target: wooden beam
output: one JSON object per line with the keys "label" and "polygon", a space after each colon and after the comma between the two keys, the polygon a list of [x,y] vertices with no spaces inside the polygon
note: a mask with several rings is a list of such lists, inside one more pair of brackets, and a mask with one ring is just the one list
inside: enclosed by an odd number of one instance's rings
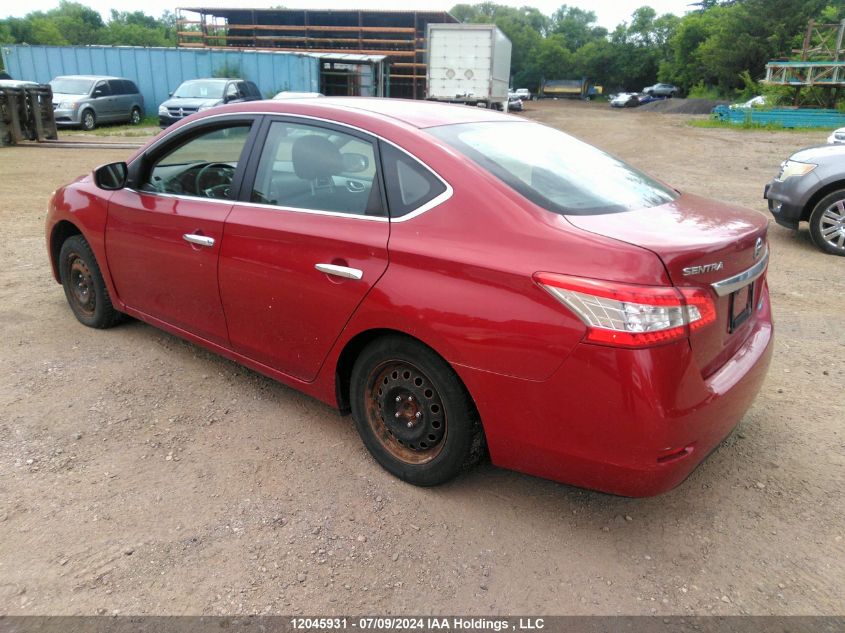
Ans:
{"label": "wooden beam", "polygon": [[269,25],[255,24],[251,25],[235,24],[228,24],[227,28],[231,30],[263,30],[286,31],[315,31],[338,32],[391,33],[414,33],[414,28],[396,27],[377,27],[333,26],[303,25]]}

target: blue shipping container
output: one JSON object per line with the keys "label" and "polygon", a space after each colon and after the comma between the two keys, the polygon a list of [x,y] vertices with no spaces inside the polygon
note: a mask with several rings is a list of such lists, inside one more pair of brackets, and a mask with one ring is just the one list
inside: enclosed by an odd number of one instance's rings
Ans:
{"label": "blue shipping container", "polygon": [[214,76],[225,70],[256,83],[262,94],[268,98],[283,90],[313,92],[319,91],[319,60],[306,54],[264,51],[96,46],[49,46],[3,45],[0,50],[5,68],[13,78],[47,83],[56,76],[77,74],[118,76],[134,80],[144,96],[146,115],[156,115],[158,106],[185,80]]}

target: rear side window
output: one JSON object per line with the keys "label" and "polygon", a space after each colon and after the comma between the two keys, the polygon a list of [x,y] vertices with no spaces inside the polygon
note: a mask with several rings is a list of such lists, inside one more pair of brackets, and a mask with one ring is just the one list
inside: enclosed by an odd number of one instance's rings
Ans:
{"label": "rear side window", "polygon": [[134,82],[126,80],[122,83],[124,83],[124,90],[125,94],[138,94],[139,90]]}
{"label": "rear side window", "polygon": [[256,97],[254,98],[261,99],[261,94],[257,87],[254,83],[250,81],[245,81],[246,89],[246,94],[251,97]]}
{"label": "rear side window", "polygon": [[123,80],[112,80],[108,81],[111,94],[116,96],[121,95],[125,93],[124,84]]}
{"label": "rear side window", "polygon": [[380,150],[385,178],[385,184],[390,216],[396,218],[404,216],[416,210],[435,199],[447,190],[447,186],[427,168],[412,157],[391,145],[381,142]]}
{"label": "rear side window", "polygon": [[425,130],[450,145],[532,202],[550,211],[562,214],[587,215],[620,212],[635,209],[649,208],[669,203],[677,197],[677,193],[617,159],[560,131],[528,121],[502,121],[439,126]]}

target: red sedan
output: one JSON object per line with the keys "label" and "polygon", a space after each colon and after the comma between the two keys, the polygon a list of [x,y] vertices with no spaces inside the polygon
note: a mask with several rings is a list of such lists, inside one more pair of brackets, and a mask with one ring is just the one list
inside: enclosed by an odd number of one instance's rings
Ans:
{"label": "red sedan", "polygon": [[752,402],[764,378],[772,350],[772,321],[765,275],[768,258],[765,219],[759,214],[675,191],[614,158],[559,131],[512,116],[479,109],[400,100],[329,99],[241,104],[216,108],[188,118],[158,136],[126,162],[107,165],[58,190],[51,201],[46,230],[51,264],[76,317],[87,326],[105,329],[129,315],[212,350],[351,413],[362,439],[376,460],[392,474],[417,485],[447,482],[486,448],[496,465],[572,484],[630,496],[651,496],[676,486],[730,433]]}

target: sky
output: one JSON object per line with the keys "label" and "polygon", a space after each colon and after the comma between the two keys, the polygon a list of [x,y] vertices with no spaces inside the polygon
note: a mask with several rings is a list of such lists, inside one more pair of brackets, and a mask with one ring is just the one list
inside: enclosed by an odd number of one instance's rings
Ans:
{"label": "sky", "polygon": [[[390,4],[384,0],[320,0],[316,2],[267,0],[251,0],[247,2],[235,0],[190,0],[178,2],[171,0],[144,0],[143,4],[135,0],[77,0],[99,11],[107,18],[112,8],[121,11],[142,10],[146,13],[157,17],[166,10],[172,9],[176,6],[210,6],[249,8],[267,8],[280,5],[290,8],[327,9],[408,9],[447,10],[456,4],[457,0],[420,0],[406,4]],[[693,0],[497,0],[498,3],[516,6],[535,6],[546,15],[550,15],[563,3],[595,12],[598,25],[611,29],[623,21],[627,21],[635,9],[644,5],[652,6],[659,14],[666,13],[684,14]],[[7,2],[0,10],[0,17],[20,17],[31,11],[45,11],[59,6],[58,0],[28,0],[24,2]],[[471,5],[478,0],[463,0]]]}

